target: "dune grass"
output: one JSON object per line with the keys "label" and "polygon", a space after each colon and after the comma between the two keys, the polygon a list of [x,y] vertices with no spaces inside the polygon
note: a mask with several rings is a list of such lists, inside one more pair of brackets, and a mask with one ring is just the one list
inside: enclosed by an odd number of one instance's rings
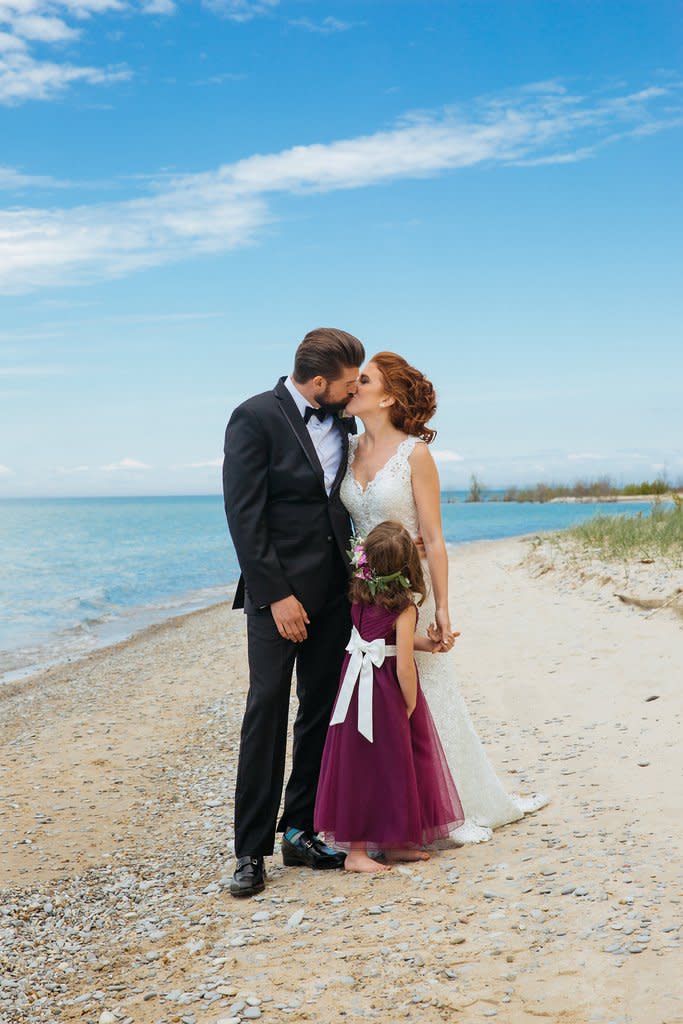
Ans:
{"label": "dune grass", "polygon": [[683,499],[675,494],[673,506],[655,503],[648,514],[626,515],[598,515],[568,530],[565,535],[579,544],[585,552],[608,561],[650,561],[661,559],[678,567],[683,566]]}
{"label": "dune grass", "polygon": [[[502,498],[504,502],[543,502],[569,497],[580,499],[608,499],[623,496],[662,496],[683,489],[683,485],[681,481],[675,486],[663,476],[650,481],[616,486],[607,475],[591,481],[580,480],[572,484],[538,483],[531,487],[523,488],[514,486],[507,488]],[[479,492],[483,486],[479,483]],[[481,500],[480,498],[469,500]]]}

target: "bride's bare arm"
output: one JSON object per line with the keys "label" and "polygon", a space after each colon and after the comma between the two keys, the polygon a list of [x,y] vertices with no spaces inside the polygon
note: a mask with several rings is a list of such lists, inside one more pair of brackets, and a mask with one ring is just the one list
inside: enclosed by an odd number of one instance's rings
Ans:
{"label": "bride's bare arm", "polygon": [[433,458],[425,444],[416,445],[410,458],[412,473],[412,488],[418,514],[420,532],[424,546],[433,586],[436,609],[436,623],[445,646],[449,647],[453,645],[452,632],[448,607],[448,558],[443,534],[441,516],[440,484],[438,471]]}

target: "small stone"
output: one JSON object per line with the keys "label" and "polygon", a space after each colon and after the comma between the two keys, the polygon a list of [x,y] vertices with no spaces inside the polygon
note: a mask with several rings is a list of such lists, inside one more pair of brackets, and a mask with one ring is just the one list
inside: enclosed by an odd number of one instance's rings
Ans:
{"label": "small stone", "polygon": [[634,945],[627,948],[630,954],[637,954],[643,952],[644,946]]}
{"label": "small stone", "polygon": [[253,1020],[257,1019],[261,1017],[261,1009],[257,1006],[249,1006],[243,1011],[242,1016],[242,1020]]}
{"label": "small stone", "polygon": [[645,702],[651,702],[656,700],[659,699],[659,695],[651,695],[645,699]]}
{"label": "small stone", "polygon": [[646,767],[650,765],[650,762],[647,760],[640,760],[636,763],[641,767]]}
{"label": "small stone", "polygon": [[270,912],[266,911],[258,911],[252,915],[251,920],[255,922],[261,922],[266,921],[270,919]]}
{"label": "small stone", "polygon": [[570,885],[562,888],[561,891],[561,895],[567,895],[571,894],[575,892],[576,887]]}
{"label": "small stone", "polygon": [[293,913],[290,917],[287,922],[287,926],[290,928],[297,928],[301,924],[305,916],[305,912],[302,908]]}
{"label": "small stone", "polygon": [[97,1024],[116,1024],[116,1019],[113,1013],[106,1010],[101,1013]]}
{"label": "small stone", "polygon": [[483,1016],[486,1017],[493,1017],[497,1015],[497,1011],[494,1009],[488,1009],[483,1011]]}
{"label": "small stone", "polygon": [[576,888],[574,891],[574,895],[577,896],[583,896],[588,895],[588,889],[584,888],[580,887],[582,888]]}
{"label": "small stone", "polygon": [[240,1024],[240,1016],[232,1016],[230,1017],[225,1017],[219,1018],[216,1024]]}
{"label": "small stone", "polygon": [[143,999],[146,1002],[156,998],[157,994],[156,992],[152,991],[151,991],[144,994]]}
{"label": "small stone", "polygon": [[466,937],[458,934],[454,934],[450,939],[451,944],[458,945],[463,943],[466,941]]}

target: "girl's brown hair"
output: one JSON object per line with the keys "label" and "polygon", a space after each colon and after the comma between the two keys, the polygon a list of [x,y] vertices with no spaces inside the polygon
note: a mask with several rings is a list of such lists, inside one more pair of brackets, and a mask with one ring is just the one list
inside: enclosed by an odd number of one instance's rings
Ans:
{"label": "girl's brown hair", "polygon": [[435,391],[431,382],[418,370],[397,354],[385,351],[377,354],[370,360],[380,371],[384,380],[387,394],[394,398],[394,402],[389,408],[390,420],[396,428],[410,435],[418,437],[429,445],[436,436],[436,431],[426,426],[427,422],[435,415],[437,404]]}
{"label": "girl's brown hair", "polygon": [[396,522],[385,521],[381,523],[372,530],[365,539],[364,548],[369,568],[375,576],[387,576],[400,571],[410,581],[410,590],[403,587],[397,579],[387,582],[373,596],[367,582],[354,575],[350,589],[350,598],[353,603],[378,604],[390,611],[402,610],[413,601],[412,595],[419,595],[418,606],[426,599],[427,591],[418,551],[415,544],[406,529]]}

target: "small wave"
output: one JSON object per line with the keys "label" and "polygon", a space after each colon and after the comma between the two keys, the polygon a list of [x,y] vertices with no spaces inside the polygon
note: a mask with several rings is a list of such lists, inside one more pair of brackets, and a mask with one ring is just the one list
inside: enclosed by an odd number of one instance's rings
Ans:
{"label": "small wave", "polygon": [[79,595],[75,600],[76,607],[84,609],[97,609],[105,607],[110,604],[110,600],[105,588],[99,588],[93,592]]}
{"label": "small wave", "polygon": [[39,644],[0,651],[0,685],[31,674],[44,668],[86,655],[90,652],[124,640],[146,628],[186,613],[202,609],[230,599],[234,590],[234,585],[205,588],[152,604],[128,608],[119,607],[100,615],[92,616],[54,631]]}

